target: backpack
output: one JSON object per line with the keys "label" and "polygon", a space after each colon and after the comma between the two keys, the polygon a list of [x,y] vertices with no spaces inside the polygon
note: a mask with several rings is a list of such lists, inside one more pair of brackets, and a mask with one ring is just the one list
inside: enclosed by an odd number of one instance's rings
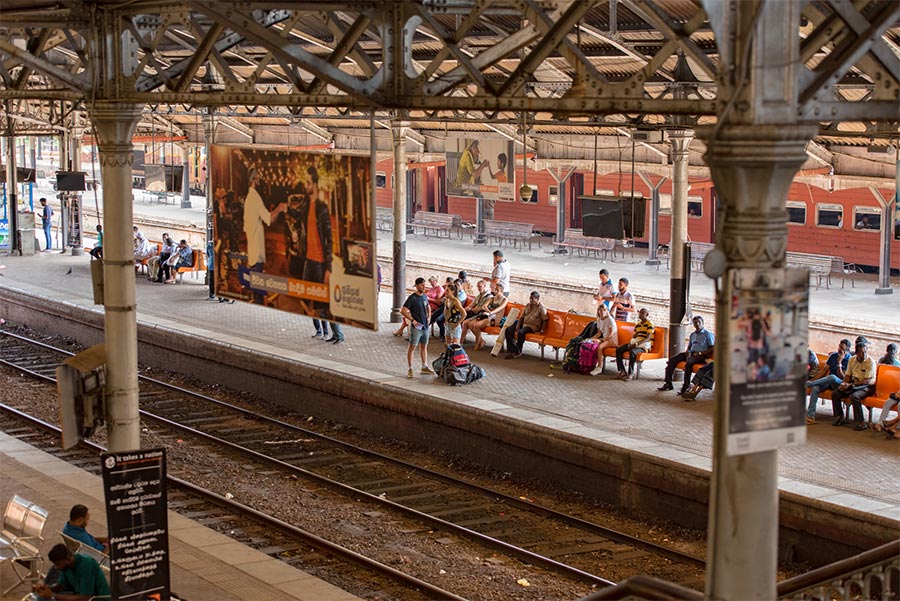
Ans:
{"label": "backpack", "polygon": [[578,336],[571,339],[566,346],[562,363],[564,371],[570,373],[577,370],[580,346],[584,339],[583,337]]}
{"label": "backpack", "polygon": [[584,340],[579,347],[578,372],[584,374],[589,374],[593,369],[597,367],[598,362],[597,349],[600,343],[595,340]]}
{"label": "backpack", "polygon": [[449,364],[458,367],[464,366],[470,363],[469,358],[462,346],[458,344],[449,344],[445,352],[446,356],[447,354]]}
{"label": "backpack", "polygon": [[475,381],[484,377],[485,375],[483,368],[472,363],[468,363],[462,366],[457,367],[451,363],[446,366],[443,371],[443,379],[449,385],[457,386],[467,384]]}

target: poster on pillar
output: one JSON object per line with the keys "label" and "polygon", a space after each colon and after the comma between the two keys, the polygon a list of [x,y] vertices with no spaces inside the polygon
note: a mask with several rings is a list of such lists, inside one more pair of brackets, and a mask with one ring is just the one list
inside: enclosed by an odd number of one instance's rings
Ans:
{"label": "poster on pillar", "polygon": [[805,414],[805,386],[808,355],[809,278],[807,270],[763,269],[738,269],[732,271],[732,298],[729,335],[731,343],[729,421],[727,451],[729,455],[741,455],[803,444],[806,437]]}
{"label": "poster on pillar", "polygon": [[367,157],[213,145],[210,158],[210,185],[213,192],[214,245],[213,273],[216,295],[343,324],[377,330],[377,270],[374,212],[371,190],[371,159]]}
{"label": "poster on pillar", "polygon": [[480,138],[447,138],[446,143],[446,151],[447,195],[464,197],[481,198],[491,201],[501,201],[516,202],[517,190],[515,182],[515,158],[513,141],[503,139],[488,139]]}

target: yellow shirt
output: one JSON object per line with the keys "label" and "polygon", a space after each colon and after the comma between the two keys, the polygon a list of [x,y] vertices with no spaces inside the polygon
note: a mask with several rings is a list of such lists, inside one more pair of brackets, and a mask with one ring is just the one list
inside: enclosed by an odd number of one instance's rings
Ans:
{"label": "yellow shirt", "polygon": [[848,366],[845,373],[845,381],[854,384],[864,384],[874,380],[876,372],[876,365],[872,356],[860,361],[855,355],[849,359]]}

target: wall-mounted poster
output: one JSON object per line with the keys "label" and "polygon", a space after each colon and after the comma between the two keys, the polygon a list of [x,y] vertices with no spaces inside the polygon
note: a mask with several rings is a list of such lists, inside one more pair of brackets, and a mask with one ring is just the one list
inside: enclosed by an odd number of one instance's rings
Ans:
{"label": "wall-mounted poster", "polygon": [[515,160],[513,141],[499,139],[469,138],[447,138],[446,143],[446,151],[447,195],[468,197],[515,202],[517,198],[517,190],[515,182]]}
{"label": "wall-mounted poster", "polygon": [[729,424],[727,450],[729,455],[738,455],[798,445],[805,443],[805,385],[808,356],[809,274],[807,270],[761,269],[738,269],[733,271],[733,289],[730,326],[731,343]]}
{"label": "wall-mounted poster", "polygon": [[215,288],[218,295],[327,320],[375,330],[377,326],[377,269],[373,202],[371,192],[371,160],[365,157],[221,146],[213,146],[210,159],[211,184],[213,192]]}

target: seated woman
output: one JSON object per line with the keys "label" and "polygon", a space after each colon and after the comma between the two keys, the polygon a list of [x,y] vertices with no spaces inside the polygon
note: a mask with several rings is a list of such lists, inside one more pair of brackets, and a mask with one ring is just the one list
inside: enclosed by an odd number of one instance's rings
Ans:
{"label": "seated woman", "polygon": [[711,361],[700,368],[694,376],[691,382],[691,388],[681,395],[684,401],[691,401],[695,399],[701,390],[706,389],[711,390],[714,384],[714,362]]}
{"label": "seated woman", "polygon": [[482,338],[482,332],[484,328],[497,325],[505,311],[508,300],[503,294],[503,287],[501,283],[492,284],[492,289],[493,295],[482,311],[476,313],[469,311],[473,316],[465,321],[462,330],[462,339],[464,339],[467,331],[471,330],[475,335],[475,345],[474,350],[479,350],[484,346],[484,342]]}
{"label": "seated woman", "polygon": [[597,350],[598,364],[596,368],[589,374],[595,376],[602,373],[602,364],[603,350],[606,348],[616,348],[618,345],[617,328],[616,323],[610,314],[608,309],[604,303],[599,303],[597,309],[596,332],[590,339],[598,342]]}
{"label": "seated woman", "polygon": [[492,300],[493,296],[488,289],[488,282],[480,279],[477,283],[478,295],[471,297],[472,301],[466,308],[467,312],[467,318],[463,321],[461,331],[461,343],[465,341],[468,330],[469,322],[481,313],[486,311],[487,304]]}

